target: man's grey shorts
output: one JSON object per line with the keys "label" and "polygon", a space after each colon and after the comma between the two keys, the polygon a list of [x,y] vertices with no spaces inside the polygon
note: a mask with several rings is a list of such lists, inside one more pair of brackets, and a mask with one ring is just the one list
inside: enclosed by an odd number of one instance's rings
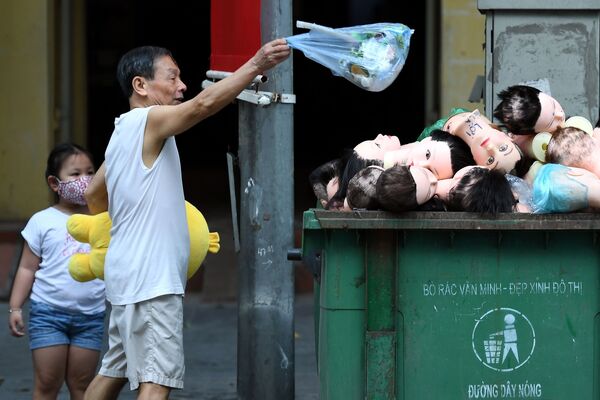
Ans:
{"label": "man's grey shorts", "polygon": [[184,362],[182,329],[183,325],[183,297],[179,295],[166,295],[138,303],[126,305],[113,305],[110,315],[108,332],[109,348],[103,358],[99,374],[110,377],[119,378],[128,378],[131,390],[136,390],[140,383],[150,382],[173,388],[183,389],[183,381],[185,369]]}

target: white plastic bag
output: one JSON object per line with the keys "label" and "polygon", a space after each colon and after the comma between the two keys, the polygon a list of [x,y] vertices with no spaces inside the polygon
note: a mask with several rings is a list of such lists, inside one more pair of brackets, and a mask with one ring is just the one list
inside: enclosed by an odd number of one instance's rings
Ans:
{"label": "white plastic bag", "polygon": [[313,24],[297,21],[297,27],[312,29],[307,33],[296,35],[286,38],[290,47],[302,51],[307,57],[320,64],[329,68],[334,75],[343,77],[365,90],[376,92],[382,91],[394,81],[403,67],[408,55],[410,40],[413,30],[400,23],[380,23],[335,29]]}

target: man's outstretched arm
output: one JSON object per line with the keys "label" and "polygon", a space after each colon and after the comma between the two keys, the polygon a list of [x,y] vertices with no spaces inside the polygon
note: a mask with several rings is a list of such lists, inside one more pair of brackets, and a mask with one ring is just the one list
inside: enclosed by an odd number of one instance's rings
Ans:
{"label": "man's outstretched arm", "polygon": [[276,39],[262,46],[253,57],[229,76],[202,91],[192,99],[179,105],[154,107],[150,110],[146,127],[146,134],[151,135],[156,143],[160,143],[170,136],[176,135],[187,130],[204,119],[214,114],[233,101],[252,81],[258,75],[284,61],[290,55],[290,49],[285,39]]}

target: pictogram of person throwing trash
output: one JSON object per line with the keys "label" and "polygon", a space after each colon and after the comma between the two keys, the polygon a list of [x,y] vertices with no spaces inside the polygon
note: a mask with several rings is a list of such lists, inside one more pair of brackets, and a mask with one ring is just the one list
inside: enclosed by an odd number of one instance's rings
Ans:
{"label": "pictogram of person throwing trash", "polygon": [[515,316],[509,313],[505,315],[504,320],[505,326],[503,330],[489,335],[490,339],[502,337],[503,339],[503,354],[501,363],[503,365],[508,355],[511,350],[518,364],[519,361],[518,351],[517,344],[517,332],[515,328]]}

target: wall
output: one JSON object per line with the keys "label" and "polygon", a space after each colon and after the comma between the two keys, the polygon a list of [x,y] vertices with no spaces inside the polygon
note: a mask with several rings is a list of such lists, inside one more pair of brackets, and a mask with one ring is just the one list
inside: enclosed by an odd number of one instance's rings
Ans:
{"label": "wall", "polygon": [[444,0],[442,4],[441,12],[440,67],[441,82],[440,93],[441,102],[440,111],[442,115],[446,115],[452,107],[463,107],[469,109],[479,108],[483,113],[483,102],[471,103],[467,100],[471,92],[475,80],[478,75],[484,75],[485,65],[485,16],[478,11],[477,0]]}
{"label": "wall", "polygon": [[0,99],[0,201],[0,219],[5,220],[26,219],[34,212],[48,204],[50,195],[44,180],[45,161],[51,147],[54,124],[53,111],[53,45],[51,38],[53,16],[49,2],[36,0],[0,1],[0,63],[2,70],[0,77],[0,85],[2,92]]}

